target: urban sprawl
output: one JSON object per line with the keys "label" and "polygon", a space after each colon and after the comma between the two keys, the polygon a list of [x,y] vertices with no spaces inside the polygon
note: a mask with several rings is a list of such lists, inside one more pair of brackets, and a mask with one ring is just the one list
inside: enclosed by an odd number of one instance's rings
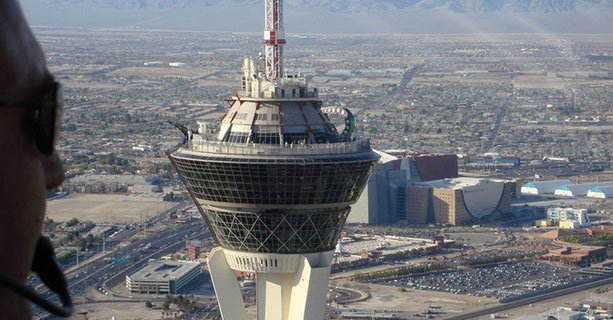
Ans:
{"label": "urban sprawl", "polygon": [[[355,136],[368,141],[382,157],[359,200],[353,207],[335,251],[326,312],[328,319],[460,319],[475,318],[601,320],[612,318],[613,303],[613,39],[608,35],[326,35],[288,34],[284,65],[287,73],[306,76],[317,90],[324,106],[347,108],[356,118]],[[207,255],[216,242],[166,155],[184,139],[179,127],[215,129],[231,104],[226,99],[241,90],[241,64],[245,56],[258,56],[260,34],[123,30],[35,29],[47,55],[50,69],[65,86],[66,106],[59,150],[66,167],[66,183],[50,194],[44,231],[53,241],[78,309],[77,319],[220,319],[206,261]],[[255,291],[253,274],[237,273],[250,317],[255,318]],[[327,114],[340,133],[346,125],[347,113]],[[36,279],[29,284],[42,294],[52,297]],[[35,310],[37,319],[48,316],[41,310]]]}

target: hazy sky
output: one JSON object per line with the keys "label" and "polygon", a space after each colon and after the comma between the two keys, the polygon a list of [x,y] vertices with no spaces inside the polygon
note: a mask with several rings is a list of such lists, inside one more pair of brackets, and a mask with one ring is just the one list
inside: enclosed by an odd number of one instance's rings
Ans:
{"label": "hazy sky", "polygon": [[[302,33],[492,33],[500,32],[539,33],[563,32],[568,33],[613,33],[613,7],[603,11],[597,8],[548,13],[516,13],[517,9],[504,8],[499,11],[483,13],[460,13],[456,7],[451,5],[454,0],[447,0],[445,5],[430,9],[425,9],[414,6],[402,9],[378,10],[364,4],[364,0],[301,0],[312,4],[297,6],[286,4],[285,21],[287,32]],[[135,0],[112,0],[104,1],[82,0],[21,0],[30,24],[48,26],[64,26],[94,28],[117,28],[180,29],[215,31],[260,31],[263,24],[263,1],[237,0],[226,0],[219,4],[207,6],[203,4],[218,1],[202,0],[197,3],[185,0],[171,2],[160,0],[147,0],[145,9],[139,6],[142,2]],[[462,1],[467,4],[465,10],[477,7],[485,0]],[[552,8],[536,6],[534,10],[547,11]],[[576,3],[589,3],[582,0]],[[568,10],[562,6],[559,10]]]}

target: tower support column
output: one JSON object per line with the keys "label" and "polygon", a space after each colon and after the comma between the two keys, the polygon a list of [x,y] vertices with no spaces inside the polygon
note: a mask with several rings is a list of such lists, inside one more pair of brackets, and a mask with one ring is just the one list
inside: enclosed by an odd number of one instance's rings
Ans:
{"label": "tower support column", "polygon": [[301,256],[297,271],[294,273],[257,273],[257,300],[258,320],[293,320],[297,319],[312,320],[321,320],[324,318],[325,304],[327,294],[330,271],[330,262],[328,261],[321,265],[312,265],[307,257]]}
{"label": "tower support column", "polygon": [[216,246],[210,253],[207,260],[209,271],[216,295],[220,311],[223,319],[247,320],[247,316],[241,291],[234,271],[229,266],[222,248]]}
{"label": "tower support column", "polygon": [[[334,251],[314,253],[302,255],[298,254],[283,255],[279,254],[250,253],[214,248],[208,258],[209,269],[217,297],[223,320],[246,320],[246,313],[240,289],[234,271],[256,272],[256,278],[257,320],[322,320],[324,316],[332,256]],[[257,266],[262,268],[253,268]]]}
{"label": "tower support column", "polygon": [[294,319],[317,320],[323,319],[326,308],[326,297],[327,297],[332,255],[329,252],[325,257],[323,252],[319,264],[311,264],[311,261],[305,257],[301,260],[298,271],[295,275],[290,307],[290,315],[288,319]]}

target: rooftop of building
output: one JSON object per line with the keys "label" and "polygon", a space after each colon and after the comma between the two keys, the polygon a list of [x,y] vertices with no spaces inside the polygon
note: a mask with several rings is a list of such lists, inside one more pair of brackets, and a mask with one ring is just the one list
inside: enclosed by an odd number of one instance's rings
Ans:
{"label": "rooftop of building", "polygon": [[595,182],[576,184],[566,184],[560,187],[559,186],[559,190],[572,190],[570,191],[579,190],[588,190],[599,187],[603,187],[604,188],[609,187],[613,187],[613,181],[607,181],[605,182]]}
{"label": "rooftop of building", "polygon": [[134,281],[166,281],[180,278],[194,269],[200,267],[200,263],[173,261],[155,261],[148,264],[138,271],[128,276]]}
{"label": "rooftop of building", "polygon": [[604,225],[605,224],[601,225],[595,226],[588,228],[590,232],[595,233],[601,234],[606,233],[604,234],[613,233],[613,225],[608,224]]}
{"label": "rooftop of building", "polygon": [[416,185],[420,186],[424,186],[437,188],[454,189],[461,189],[474,186],[491,183],[501,183],[508,182],[507,180],[484,178],[456,177],[458,178],[449,178],[438,180],[428,181],[416,183]]}
{"label": "rooftop of building", "polygon": [[565,246],[560,248],[552,249],[549,250],[549,253],[561,254],[580,255],[578,252],[584,252],[588,253],[590,252],[604,249],[604,247],[595,246],[575,245],[567,245]]}
{"label": "rooftop of building", "polygon": [[612,185],[606,186],[601,186],[593,188],[591,191],[596,192],[602,192],[606,193],[613,192],[613,183]]}
{"label": "rooftop of building", "polygon": [[372,150],[381,156],[380,160],[379,161],[380,163],[384,163],[392,161],[399,160],[399,157],[396,156],[382,151],[376,150]]}
{"label": "rooftop of building", "polygon": [[538,187],[549,186],[560,186],[573,183],[569,180],[546,180],[544,181],[537,181],[529,182],[523,185],[523,187],[538,188]]}

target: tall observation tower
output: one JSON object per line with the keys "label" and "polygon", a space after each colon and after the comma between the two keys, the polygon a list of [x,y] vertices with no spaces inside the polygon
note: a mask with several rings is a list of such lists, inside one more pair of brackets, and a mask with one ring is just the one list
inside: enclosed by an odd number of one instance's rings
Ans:
{"label": "tall observation tower", "polygon": [[206,124],[200,123],[197,131],[183,130],[186,135],[185,143],[168,155],[203,215],[220,247],[214,248],[208,259],[209,268],[222,315],[225,320],[244,320],[246,314],[235,271],[256,273],[257,316],[258,320],[323,319],[332,256],[351,205],[357,201],[379,156],[371,150],[369,143],[351,137],[353,119],[347,119],[347,128],[339,133],[322,110],[317,89],[309,87],[306,79],[297,75],[285,74],[283,68],[283,50],[284,40],[282,0],[265,0],[264,57],[245,59],[242,70],[242,90],[231,98],[229,108],[215,133],[210,132]]}

